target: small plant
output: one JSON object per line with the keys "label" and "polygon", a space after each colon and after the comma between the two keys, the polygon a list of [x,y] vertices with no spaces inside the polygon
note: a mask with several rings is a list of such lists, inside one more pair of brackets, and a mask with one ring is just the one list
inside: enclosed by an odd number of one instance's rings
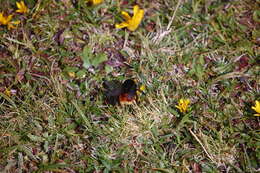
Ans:
{"label": "small plant", "polygon": [[104,62],[108,60],[107,55],[103,53],[93,54],[92,51],[91,47],[87,46],[84,47],[84,48],[81,56],[83,61],[83,67],[87,69],[88,69],[92,66],[96,68],[99,65]]}

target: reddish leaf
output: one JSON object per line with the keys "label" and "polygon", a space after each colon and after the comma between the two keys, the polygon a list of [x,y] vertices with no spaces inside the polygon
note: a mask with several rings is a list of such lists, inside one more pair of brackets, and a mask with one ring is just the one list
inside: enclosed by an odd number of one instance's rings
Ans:
{"label": "reddish leaf", "polygon": [[130,2],[127,0],[123,0],[122,2],[121,0],[121,5],[126,5]]}
{"label": "reddish leaf", "polygon": [[238,64],[237,70],[240,71],[248,67],[249,65],[249,57],[246,55],[243,56],[239,59]]}
{"label": "reddish leaf", "polygon": [[145,27],[147,31],[152,32],[154,31],[156,24],[154,22],[150,22],[145,26],[147,27]]}
{"label": "reddish leaf", "polygon": [[197,163],[193,163],[192,166],[192,172],[195,173],[202,173],[201,166]]}

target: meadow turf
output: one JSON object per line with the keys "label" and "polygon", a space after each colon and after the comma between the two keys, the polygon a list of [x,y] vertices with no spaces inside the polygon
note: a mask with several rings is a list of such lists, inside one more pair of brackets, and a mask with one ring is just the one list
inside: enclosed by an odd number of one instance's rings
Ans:
{"label": "meadow turf", "polygon": [[[13,19],[22,21],[16,29],[8,30],[6,26],[0,25],[0,172],[47,172],[67,173],[80,172],[206,172],[210,173],[225,172],[251,173],[260,171],[260,120],[251,108],[260,97],[260,0],[106,0],[97,6],[88,6],[84,0],[24,0],[30,11],[25,14],[16,14],[15,0],[0,0],[0,10],[8,14],[14,14]],[[138,86],[144,85],[146,89],[140,96],[136,104],[124,106],[111,106],[104,104],[104,98],[102,84],[104,80],[118,80],[123,81],[130,78],[136,79]],[[132,14],[132,8],[137,3],[145,12],[144,18],[137,30],[132,32],[125,29],[116,29],[115,24],[123,21],[121,14],[122,9]],[[182,113],[175,107],[182,98],[189,99],[191,103],[187,112]]]}

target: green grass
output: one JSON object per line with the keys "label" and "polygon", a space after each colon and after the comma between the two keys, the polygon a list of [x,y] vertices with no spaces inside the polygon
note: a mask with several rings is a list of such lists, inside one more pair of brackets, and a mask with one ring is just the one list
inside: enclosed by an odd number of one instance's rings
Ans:
{"label": "green grass", "polygon": [[[259,19],[259,1],[249,0],[225,1],[215,0],[209,1],[203,0],[127,1],[124,5],[117,1],[107,0],[96,7],[88,7],[83,0],[78,0],[74,6],[70,0],[58,1],[47,0],[43,1],[24,0],[31,11],[26,15],[15,14],[14,19],[21,20],[21,24],[15,29],[9,31],[5,26],[0,26],[0,170],[6,172],[155,172],[258,172],[260,168],[260,126],[259,117],[253,116],[254,112],[251,108],[255,100],[260,100],[259,87],[260,82]],[[102,89],[103,80],[117,79],[122,81],[129,78],[137,79],[139,86],[143,84],[147,86],[138,103],[130,106],[110,106],[104,105]],[[121,9],[132,13],[132,6],[137,3],[145,10],[145,16],[139,28],[133,32],[123,29],[115,29],[114,24],[122,22]],[[182,97],[192,100],[188,113],[180,113],[175,106]],[[0,10],[10,14],[16,10],[15,1],[3,0]],[[84,47],[93,51],[88,55],[95,67],[85,68]],[[122,61],[128,65],[113,67],[102,62],[103,55],[111,62]],[[11,95],[7,95],[6,90],[11,91]]]}

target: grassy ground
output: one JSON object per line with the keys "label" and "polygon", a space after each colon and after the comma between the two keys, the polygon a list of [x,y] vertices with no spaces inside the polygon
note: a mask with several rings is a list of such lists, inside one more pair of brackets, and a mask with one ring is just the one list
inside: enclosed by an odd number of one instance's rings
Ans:
{"label": "grassy ground", "polygon": [[[15,29],[9,30],[4,26],[0,26],[0,158],[0,171],[5,172],[193,172],[258,172],[260,168],[260,118],[254,116],[254,112],[251,108],[255,100],[260,100],[260,49],[259,0],[163,0],[140,0],[118,1],[108,0],[97,6],[89,8],[84,1],[56,0],[25,0],[30,10],[28,14],[15,14],[13,18],[21,20],[21,24]],[[128,78],[133,78],[146,86],[145,94],[141,95],[139,103],[131,106],[108,106],[103,103],[102,84],[103,79],[117,79],[122,81]],[[145,11],[145,16],[139,28],[133,32],[123,29],[115,29],[114,25],[122,21],[120,10],[131,11],[134,4],[139,4]],[[10,14],[16,10],[15,0],[1,0],[0,10]],[[191,104],[187,113],[180,113],[175,106],[180,98],[191,99]],[[87,53],[92,59],[107,58],[107,61],[88,68],[83,63]]]}

